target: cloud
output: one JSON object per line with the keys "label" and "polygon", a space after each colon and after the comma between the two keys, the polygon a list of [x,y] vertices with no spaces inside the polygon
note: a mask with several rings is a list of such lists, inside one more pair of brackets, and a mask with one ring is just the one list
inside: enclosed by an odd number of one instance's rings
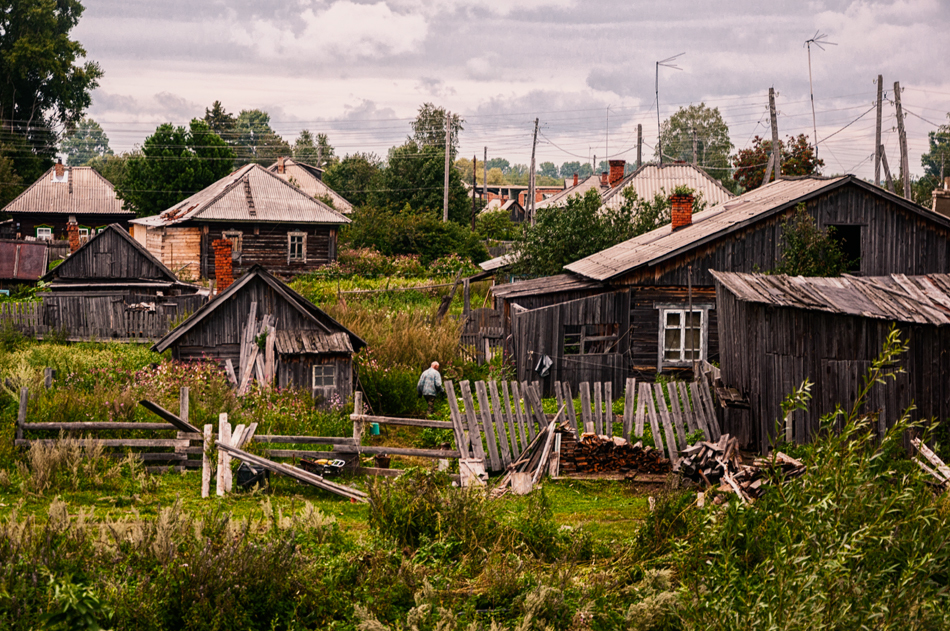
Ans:
{"label": "cloud", "polygon": [[418,81],[417,90],[424,93],[437,97],[443,98],[456,95],[457,91],[453,87],[446,85],[442,79],[424,76]]}
{"label": "cloud", "polygon": [[379,108],[374,101],[363,99],[358,105],[354,106],[348,105],[344,106],[344,118],[349,121],[374,120],[383,120],[397,118],[394,110],[390,108]]}
{"label": "cloud", "polygon": [[204,107],[179,95],[167,92],[162,92],[143,98],[139,98],[128,95],[110,93],[99,89],[93,92],[92,106],[89,111],[92,116],[113,117],[124,115],[140,120],[169,121],[181,122],[204,115]]}

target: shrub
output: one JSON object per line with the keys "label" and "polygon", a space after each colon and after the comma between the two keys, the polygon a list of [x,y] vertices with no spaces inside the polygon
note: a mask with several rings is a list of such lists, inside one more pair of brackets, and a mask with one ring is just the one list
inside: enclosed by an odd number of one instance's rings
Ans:
{"label": "shrub", "polygon": [[36,441],[32,442],[26,456],[26,464],[18,463],[23,491],[41,494],[48,490],[91,488],[98,488],[108,483],[116,483],[121,471],[121,465],[116,463],[106,454],[101,442],[88,438],[80,439],[61,436],[58,440],[46,443]]}
{"label": "shrub", "polygon": [[514,239],[520,231],[521,225],[511,221],[508,211],[495,210],[493,211],[483,211],[476,216],[476,231],[482,240],[494,240],[509,241]]}
{"label": "shrub", "polygon": [[808,213],[804,203],[800,203],[794,214],[787,217],[782,224],[782,235],[783,247],[780,261],[772,273],[811,277],[826,277],[839,276],[847,271],[853,262],[848,260],[838,240],[834,238],[834,228],[823,230],[816,225],[815,221]]}

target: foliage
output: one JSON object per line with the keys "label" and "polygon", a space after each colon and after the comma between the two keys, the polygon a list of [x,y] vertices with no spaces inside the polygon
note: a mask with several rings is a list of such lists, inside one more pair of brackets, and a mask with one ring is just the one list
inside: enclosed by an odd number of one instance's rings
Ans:
{"label": "foliage", "polygon": [[548,161],[544,162],[541,162],[537,170],[537,176],[546,177],[552,179],[558,179],[559,175],[559,171],[556,165],[553,162]]}
{"label": "foliage", "polygon": [[480,262],[488,258],[487,251],[476,234],[463,225],[453,222],[443,222],[431,212],[406,205],[401,208],[390,206],[383,207],[367,206],[359,208],[350,215],[352,223],[345,227],[341,235],[341,243],[353,248],[372,248],[387,256],[402,255],[419,255],[423,265],[428,265],[433,261],[453,253],[475,262]]}
{"label": "foliage", "polygon": [[95,170],[113,185],[117,190],[125,185],[128,173],[129,160],[133,157],[141,155],[139,152],[129,152],[117,155],[111,154],[93,157],[85,164]]}
{"label": "foliage", "polygon": [[15,198],[23,191],[24,187],[23,180],[16,172],[12,155],[13,152],[9,146],[0,143],[0,207],[3,207]]}
{"label": "foliage", "polygon": [[343,159],[328,166],[322,178],[325,184],[357,207],[365,205],[375,184],[382,165],[381,159],[375,153],[356,153],[348,155]]}
{"label": "foliage", "polygon": [[783,244],[781,258],[777,266],[771,273],[795,276],[818,277],[839,276],[849,270],[849,262],[840,244],[834,237],[834,228],[820,229],[807,211],[804,203],[799,203],[795,213],[784,219],[782,225],[782,238]]}
{"label": "foliage", "polygon": [[[755,136],[752,142],[752,148],[741,149],[733,159],[733,180],[747,191],[754,189],[762,185],[771,150],[771,141]],[[788,137],[786,142],[778,141],[782,159],[781,176],[800,176],[818,174],[824,163],[822,159],[816,158],[813,147],[809,144],[807,135],[801,134],[794,138]],[[771,182],[777,178],[777,172],[773,169]]]}
{"label": "foliage", "polygon": [[88,117],[82,119],[73,131],[63,140],[61,149],[67,156],[67,161],[70,166],[85,166],[94,158],[100,158],[113,155],[107,135],[96,121]]}
{"label": "foliage", "polygon": [[520,225],[511,221],[509,212],[500,210],[492,210],[490,211],[483,211],[476,216],[476,232],[483,240],[494,240],[509,241],[515,239],[521,229]]}
{"label": "foliage", "polygon": [[117,193],[138,216],[146,216],[158,214],[213,183],[231,172],[234,154],[221,137],[211,131],[207,124],[194,118],[187,129],[166,124],[160,125],[153,135],[146,138],[143,144],[141,154],[132,155],[127,162],[125,179]]}
{"label": "foliage", "polygon": [[[446,122],[447,114],[445,109],[427,102],[420,106],[416,118],[410,123],[413,133],[409,140],[422,149],[437,147],[442,149],[444,155],[446,132]],[[463,129],[464,120],[457,114],[452,114],[449,122],[451,155],[456,155],[458,151],[460,133]]]}
{"label": "foliage", "polygon": [[236,122],[235,116],[227,112],[219,100],[215,100],[210,109],[206,108],[203,120],[208,126],[211,131],[223,138],[231,138]]}
{"label": "foliage", "polygon": [[339,161],[333,147],[329,144],[327,135],[319,132],[315,137],[308,129],[303,129],[294,143],[292,153],[294,159],[319,168],[325,168]]}
{"label": "foliage", "polygon": [[103,627],[99,623],[111,620],[113,612],[108,608],[83,577],[68,574],[59,579],[50,575],[49,584],[53,592],[51,599],[51,611],[42,617],[44,628],[51,629],[100,631]]}
{"label": "foliage", "polygon": [[728,185],[731,179],[730,156],[733,146],[729,136],[729,130],[717,107],[709,108],[703,103],[681,108],[661,125],[660,140],[665,159],[693,163],[693,142],[695,137],[696,145],[696,161],[699,167],[706,171],[714,178]]}
{"label": "foliage", "polygon": [[[950,173],[950,123],[939,126],[936,131],[928,132],[928,151],[921,155],[921,164],[924,168],[926,176],[930,176],[939,185],[943,184],[942,177]],[[950,120],[950,112],[946,116]]]}
{"label": "foliage", "polygon": [[80,0],[8,0],[0,13],[0,74],[4,79],[4,88],[0,92],[0,111],[5,122],[0,131],[0,144],[7,146],[8,155],[15,161],[17,173],[28,182],[34,181],[51,165],[57,142],[55,127],[61,125],[69,129],[78,122],[91,102],[91,95],[103,73],[98,64],[92,61],[81,62],[87,53],[78,41],[70,38],[70,33],[77,25],[84,10]]}
{"label": "foliage", "polygon": [[574,161],[570,162],[565,162],[561,165],[559,173],[562,178],[571,178],[574,174],[578,174],[579,180],[582,180],[593,175],[593,170],[590,164],[585,162],[583,164],[578,161]]}
{"label": "foliage", "polygon": [[268,113],[258,109],[241,111],[236,118],[231,136],[224,139],[234,148],[235,158],[235,165],[240,166],[250,163],[255,163],[267,166],[276,161],[278,157],[291,155],[290,145],[273,130],[270,125],[270,117]]}
{"label": "foliage", "polygon": [[386,256],[371,248],[341,250],[338,257],[341,276],[357,276],[365,278],[393,277],[412,278],[424,276],[424,268],[420,262],[418,255],[404,255]]}

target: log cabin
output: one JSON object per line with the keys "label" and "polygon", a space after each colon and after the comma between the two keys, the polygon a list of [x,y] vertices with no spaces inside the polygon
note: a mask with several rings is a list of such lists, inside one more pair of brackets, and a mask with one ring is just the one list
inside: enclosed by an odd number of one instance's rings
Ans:
{"label": "log cabin", "polygon": [[341,195],[329,187],[323,180],[325,170],[300,161],[285,157],[279,157],[277,161],[268,168],[269,171],[300,189],[310,196],[326,203],[341,214],[349,214],[354,210],[353,205]]}
{"label": "log cabin", "polygon": [[259,165],[250,163],[158,215],[131,220],[133,237],[182,279],[216,278],[213,242],[224,238],[232,243],[233,275],[237,276],[255,265],[261,265],[273,273],[285,278],[316,269],[336,260],[338,229],[350,219]]}

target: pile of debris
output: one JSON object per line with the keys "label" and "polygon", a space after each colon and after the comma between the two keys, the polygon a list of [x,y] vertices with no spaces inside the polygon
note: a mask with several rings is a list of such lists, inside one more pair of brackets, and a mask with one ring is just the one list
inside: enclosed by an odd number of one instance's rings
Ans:
{"label": "pile of debris", "polygon": [[[914,462],[923,470],[931,475],[936,481],[936,486],[942,490],[950,487],[950,468],[924,443],[918,438],[913,438],[911,441],[914,447],[918,450],[918,454],[913,458]],[[930,466],[920,457],[922,456],[927,460]]]}
{"label": "pile of debris", "polygon": [[[745,503],[753,501],[762,495],[770,480],[775,478],[780,471],[784,480],[802,475],[806,469],[804,464],[780,452],[776,452],[766,458],[756,458],[751,465],[743,464],[739,451],[737,438],[730,438],[729,434],[724,434],[717,443],[699,442],[682,451],[683,456],[674,467],[674,471],[678,472],[684,477],[712,488],[718,483],[720,490],[735,492]],[[720,503],[725,500],[718,495],[714,501]]]}
{"label": "pile of debris", "polygon": [[592,434],[583,434],[579,442],[570,430],[562,431],[561,454],[561,471],[566,474],[577,473],[615,472],[624,473],[633,472],[655,474],[669,473],[672,469],[670,461],[663,457],[662,451],[654,449],[639,442],[633,444],[621,437],[611,437]]}

